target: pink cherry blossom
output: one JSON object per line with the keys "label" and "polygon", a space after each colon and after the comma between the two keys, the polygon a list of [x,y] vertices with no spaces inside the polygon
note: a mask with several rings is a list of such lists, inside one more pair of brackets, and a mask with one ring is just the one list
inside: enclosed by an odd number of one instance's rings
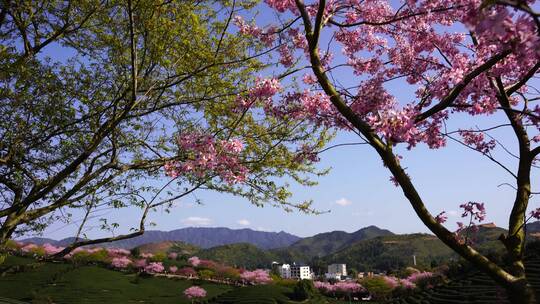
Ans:
{"label": "pink cherry blossom", "polygon": [[414,283],[416,283],[420,281],[432,278],[435,275],[431,272],[415,272],[407,277],[406,279],[411,282]]}
{"label": "pink cherry blossom", "polygon": [[148,264],[147,265],[147,260],[145,259],[138,259],[134,261],[133,264],[135,268],[143,268],[147,266]]}
{"label": "pink cherry blossom", "polygon": [[460,207],[464,210],[462,214],[463,218],[467,217],[471,217],[472,219],[480,222],[484,220],[486,216],[486,211],[484,205],[484,203],[472,202],[466,202],[468,203],[461,204]]}
{"label": "pink cherry blossom", "polygon": [[201,261],[198,257],[194,256],[188,259],[188,264],[189,262],[192,266],[196,267],[200,265]]}
{"label": "pink cherry blossom", "polygon": [[52,245],[48,243],[45,243],[42,247],[44,250],[46,255],[53,255],[60,252],[65,248],[63,247],[59,247]]}
{"label": "pink cherry blossom", "polygon": [[448,216],[446,216],[446,212],[444,211],[442,211],[442,212],[438,214],[435,218],[435,219],[437,222],[437,223],[441,224],[446,222],[448,218]]}
{"label": "pink cherry blossom", "polygon": [[126,256],[130,255],[131,254],[130,251],[122,248],[107,248],[106,250],[109,256],[113,257]]}
{"label": "pink cherry blossom", "polygon": [[169,272],[172,273],[176,273],[178,271],[178,267],[174,266],[170,266],[169,268]]}
{"label": "pink cherry blossom", "polygon": [[120,256],[122,257],[116,257],[112,259],[111,264],[113,267],[122,269],[128,267],[132,262],[129,258],[125,256]]}
{"label": "pink cherry blossom", "polygon": [[248,174],[248,169],[240,161],[240,155],[243,150],[243,143],[238,139],[219,140],[210,135],[197,131],[178,135],[178,146],[182,154],[186,156],[184,160],[180,161],[172,161],[167,163],[164,168],[167,175],[173,178],[184,175],[190,175],[201,178],[217,175],[230,184],[243,182]]}
{"label": "pink cherry blossom", "polygon": [[530,216],[538,220],[540,220],[540,208],[538,208],[530,212]]}
{"label": "pink cherry blossom", "polygon": [[266,284],[272,281],[267,271],[260,269],[256,269],[258,270],[250,271],[245,271],[240,274],[241,279],[257,284]]}
{"label": "pink cherry blossom", "polygon": [[183,292],[185,296],[189,299],[202,298],[206,297],[207,293],[203,288],[197,286],[193,286],[187,289]]}
{"label": "pink cherry blossom", "polygon": [[160,273],[164,271],[165,269],[162,263],[160,262],[151,262],[146,266],[144,267],[144,271],[148,273]]}

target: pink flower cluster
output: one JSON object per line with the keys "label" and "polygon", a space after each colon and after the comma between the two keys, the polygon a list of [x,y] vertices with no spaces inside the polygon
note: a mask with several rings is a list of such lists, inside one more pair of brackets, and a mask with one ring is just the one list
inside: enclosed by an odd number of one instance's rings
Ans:
{"label": "pink flower cluster", "polygon": [[189,288],[188,288],[183,292],[185,296],[189,299],[199,298],[203,298],[206,297],[207,293],[203,288],[197,286],[193,286]]}
{"label": "pink flower cluster", "polygon": [[480,222],[484,220],[486,216],[486,212],[485,208],[484,203],[473,202],[471,201],[460,205],[460,207],[464,210],[462,214],[462,218],[471,217],[473,221],[474,220],[478,221]]}
{"label": "pink flower cluster", "polygon": [[125,256],[121,256],[123,257],[116,257],[112,259],[111,264],[114,268],[117,268],[122,269],[126,268],[131,264],[133,263],[132,260]]}
{"label": "pink flower cluster", "polygon": [[407,280],[413,283],[416,283],[423,280],[431,279],[434,275],[432,272],[415,272],[407,277]]}
{"label": "pink flower cluster", "polygon": [[160,262],[151,262],[146,266],[144,267],[144,271],[148,273],[160,273],[164,271],[165,269],[162,263]]}
{"label": "pink flower cluster", "polygon": [[243,150],[243,144],[239,139],[219,140],[210,135],[199,132],[193,132],[179,135],[177,140],[180,152],[186,159],[182,161],[171,161],[165,165],[165,170],[167,175],[173,178],[183,175],[191,175],[200,178],[218,176],[230,184],[244,182],[248,173],[248,169],[240,161],[240,155]]}
{"label": "pink flower cluster", "polygon": [[188,264],[189,262],[192,266],[196,267],[200,265],[201,261],[198,257],[194,256],[188,259]]}
{"label": "pink flower cluster", "polygon": [[134,259],[133,266],[136,268],[140,269],[144,269],[148,264],[147,260],[145,259],[136,259],[135,261]]}
{"label": "pink flower cluster", "polygon": [[496,144],[495,140],[485,141],[483,133],[466,130],[460,130],[459,132],[462,137],[465,144],[472,147],[476,150],[482,153],[488,153],[495,148]]}
{"label": "pink flower cluster", "polygon": [[446,211],[442,211],[442,212],[438,214],[435,218],[436,222],[440,224],[445,223],[447,221],[448,217],[446,214]]}
{"label": "pink flower cluster", "polygon": [[46,255],[53,255],[60,252],[65,248],[63,247],[59,247],[52,245],[48,243],[47,243],[42,246],[42,247],[44,250]]}
{"label": "pink flower cluster", "polygon": [[250,271],[245,271],[240,274],[241,279],[245,280],[252,283],[259,284],[266,284],[272,281],[267,271],[260,269],[256,269],[258,270]]}
{"label": "pink flower cluster", "polygon": [[130,251],[122,248],[108,248],[106,249],[109,256],[128,256],[132,253]]}
{"label": "pink flower cluster", "polygon": [[391,276],[383,276],[384,281],[385,281],[390,288],[393,289],[400,287],[407,289],[414,289],[416,286],[409,278],[401,279]]}
{"label": "pink flower cluster", "polygon": [[271,46],[277,38],[276,31],[276,27],[270,27],[264,31],[255,25],[247,23],[241,16],[238,15],[234,17],[233,22],[239,29],[240,33],[254,37],[259,39],[267,46]]}
{"label": "pink flower cluster", "polygon": [[28,243],[30,244],[26,244],[21,247],[21,251],[27,253],[28,253],[38,248],[38,246],[32,243]]}
{"label": "pink flower cluster", "polygon": [[327,282],[315,281],[314,286],[322,292],[326,294],[332,294],[337,292],[342,293],[349,294],[361,292],[365,291],[365,288],[359,284],[355,282],[338,282],[334,284]]}
{"label": "pink flower cluster", "polygon": [[530,212],[530,216],[535,219],[540,220],[540,208],[538,208]]}

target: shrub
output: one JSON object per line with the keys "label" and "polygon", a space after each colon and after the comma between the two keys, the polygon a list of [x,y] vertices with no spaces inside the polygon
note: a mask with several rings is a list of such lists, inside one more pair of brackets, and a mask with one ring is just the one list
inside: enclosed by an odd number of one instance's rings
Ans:
{"label": "shrub", "polygon": [[371,278],[367,278],[361,281],[361,285],[365,287],[369,292],[375,300],[385,300],[391,296],[393,289],[398,286],[393,286],[385,277],[381,276]]}
{"label": "shrub", "polygon": [[293,290],[292,298],[295,300],[299,301],[303,301],[311,298],[318,294],[318,290],[315,287],[312,281],[304,279],[299,281],[298,282],[294,287]]}
{"label": "shrub", "polygon": [[209,269],[203,269],[198,272],[199,278],[207,280],[205,279],[208,279],[213,278],[215,275],[214,271],[213,271]]}

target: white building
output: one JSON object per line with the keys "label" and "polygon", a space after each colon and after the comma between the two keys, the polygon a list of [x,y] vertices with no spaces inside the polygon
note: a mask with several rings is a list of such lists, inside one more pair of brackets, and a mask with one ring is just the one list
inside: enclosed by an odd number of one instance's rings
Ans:
{"label": "white building", "polygon": [[328,272],[324,276],[328,279],[332,279],[341,280],[342,278],[347,276],[346,264],[332,264],[328,266]]}
{"label": "white building", "polygon": [[302,280],[303,279],[312,279],[313,275],[311,271],[310,266],[304,265],[295,265],[293,264],[290,269],[291,274],[291,278],[296,279]]}
{"label": "white building", "polygon": [[282,264],[275,262],[272,263],[272,268],[275,273],[279,274],[281,278],[288,279],[313,279],[313,274],[309,266],[305,265],[297,265],[293,263],[292,265],[288,264]]}
{"label": "white building", "polygon": [[272,268],[281,276],[279,277],[286,279],[291,278],[291,266],[288,264],[279,264],[276,262],[275,262],[272,264]]}

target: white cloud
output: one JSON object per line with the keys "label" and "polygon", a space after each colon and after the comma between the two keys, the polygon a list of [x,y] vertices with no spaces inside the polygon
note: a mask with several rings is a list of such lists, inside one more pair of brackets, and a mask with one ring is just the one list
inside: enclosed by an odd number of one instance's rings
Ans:
{"label": "white cloud", "polygon": [[250,224],[250,222],[246,219],[241,219],[237,221],[238,224],[244,226],[249,226]]}
{"label": "white cloud", "polygon": [[455,210],[451,210],[446,213],[450,216],[453,216],[454,217],[459,215],[459,212]]}
{"label": "white cloud", "polygon": [[191,226],[206,226],[210,225],[212,221],[210,218],[198,217],[190,217],[186,218],[181,221],[184,225]]}
{"label": "white cloud", "polygon": [[340,199],[336,201],[335,200],[335,204],[342,206],[347,206],[352,204],[353,203],[349,200],[345,198],[342,198]]}

